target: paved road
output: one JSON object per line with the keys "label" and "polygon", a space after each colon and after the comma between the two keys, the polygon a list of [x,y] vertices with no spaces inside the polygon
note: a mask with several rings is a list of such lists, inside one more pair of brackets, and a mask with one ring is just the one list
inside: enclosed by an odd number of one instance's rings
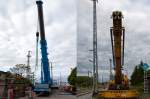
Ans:
{"label": "paved road", "polygon": [[90,94],[87,94],[79,96],[78,95],[78,99],[92,99],[92,93],[88,93]]}
{"label": "paved road", "polygon": [[[70,95],[72,94],[58,91],[53,91],[53,95],[52,93],[49,97],[36,97],[33,99],[79,99],[74,95]],[[29,99],[26,97],[22,98],[19,99]]]}

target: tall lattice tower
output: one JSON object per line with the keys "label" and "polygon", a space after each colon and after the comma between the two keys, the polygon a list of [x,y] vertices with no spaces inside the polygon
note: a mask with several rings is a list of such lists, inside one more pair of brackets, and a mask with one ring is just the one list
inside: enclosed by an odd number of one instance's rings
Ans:
{"label": "tall lattice tower", "polygon": [[98,0],[92,0],[93,2],[93,73],[94,77],[93,82],[93,93],[96,93],[97,89],[98,79],[98,62],[97,47],[97,11],[96,7]]}

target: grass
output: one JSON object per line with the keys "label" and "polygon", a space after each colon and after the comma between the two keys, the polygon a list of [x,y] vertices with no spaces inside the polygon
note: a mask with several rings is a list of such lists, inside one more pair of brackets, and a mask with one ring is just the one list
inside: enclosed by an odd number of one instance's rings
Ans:
{"label": "grass", "polygon": [[133,86],[130,86],[130,89],[136,90],[141,96],[143,93],[143,89],[144,91],[143,87],[143,83],[138,84]]}
{"label": "grass", "polygon": [[81,88],[77,88],[77,93],[80,94],[87,92],[93,91],[92,90],[92,88],[84,87],[79,87]]}
{"label": "grass", "polygon": [[95,97],[92,98],[94,99],[103,99],[103,98],[99,96],[95,96]]}
{"label": "grass", "polygon": [[146,94],[144,94],[144,87],[143,89],[144,85],[145,84],[141,83],[133,86],[131,86],[131,89],[133,89],[137,91],[139,93],[140,99],[150,99],[150,93]]}

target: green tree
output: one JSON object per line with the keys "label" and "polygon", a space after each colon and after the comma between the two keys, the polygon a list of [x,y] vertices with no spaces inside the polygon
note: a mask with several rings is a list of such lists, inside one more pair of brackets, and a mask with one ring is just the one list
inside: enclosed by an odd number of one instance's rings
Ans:
{"label": "green tree", "polygon": [[135,66],[134,72],[132,73],[131,78],[131,85],[136,85],[142,83],[144,80],[144,74],[143,63],[142,61],[139,65]]}
{"label": "green tree", "polygon": [[24,75],[25,75],[27,67],[25,64],[16,64],[14,67],[10,68],[10,72],[15,74]]}
{"label": "green tree", "polygon": [[78,76],[77,79],[77,83],[78,87],[92,87],[93,81],[93,77],[83,76]]}
{"label": "green tree", "polygon": [[68,80],[69,84],[75,86],[76,82],[77,69],[75,66],[74,70],[73,68],[68,78]]}
{"label": "green tree", "polygon": [[148,69],[147,74],[150,75],[150,70],[149,71]]}

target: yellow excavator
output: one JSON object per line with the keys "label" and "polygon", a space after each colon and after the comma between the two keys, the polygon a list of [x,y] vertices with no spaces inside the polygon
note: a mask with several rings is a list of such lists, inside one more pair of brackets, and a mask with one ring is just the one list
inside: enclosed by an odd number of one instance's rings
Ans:
{"label": "yellow excavator", "polygon": [[111,37],[112,51],[113,61],[114,65],[115,75],[114,80],[111,80],[109,83],[109,85],[108,90],[104,91],[101,91],[98,95],[104,99],[138,99],[138,94],[136,90],[131,90],[129,87],[129,80],[127,76],[122,73],[124,62],[124,49],[125,33],[125,29],[126,28],[122,27],[122,19],[123,17],[122,12],[118,11],[114,11],[112,14],[113,23],[113,27],[111,27],[110,32]]}

